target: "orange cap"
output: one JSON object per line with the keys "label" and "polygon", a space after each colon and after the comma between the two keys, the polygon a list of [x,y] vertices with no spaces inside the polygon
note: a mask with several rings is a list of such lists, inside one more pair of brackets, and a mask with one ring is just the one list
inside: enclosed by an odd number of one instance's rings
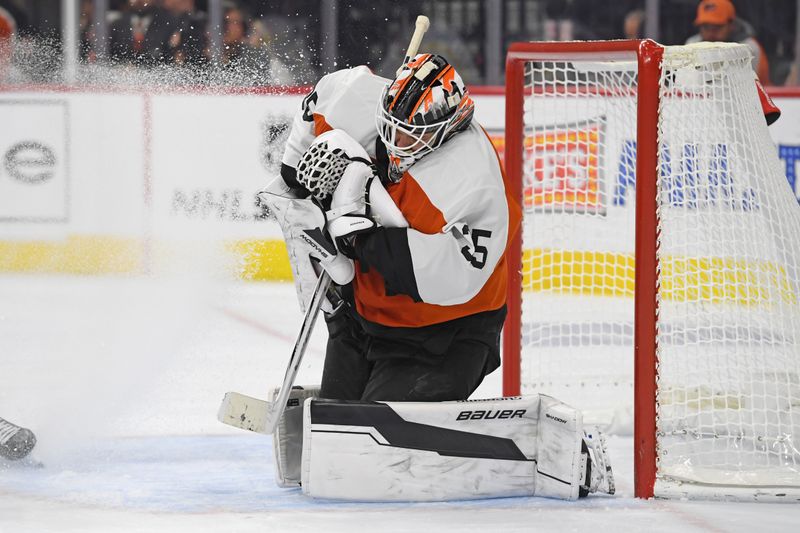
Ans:
{"label": "orange cap", "polygon": [[694,22],[695,25],[707,24],[720,25],[730,23],[736,16],[735,8],[730,0],[702,0],[698,6],[697,11],[697,16]]}

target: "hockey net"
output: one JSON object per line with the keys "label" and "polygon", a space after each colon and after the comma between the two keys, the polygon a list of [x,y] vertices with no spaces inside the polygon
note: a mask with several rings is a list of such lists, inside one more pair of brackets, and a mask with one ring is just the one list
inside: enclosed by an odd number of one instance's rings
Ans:
{"label": "hockey net", "polygon": [[746,47],[730,43],[663,47],[651,41],[619,41],[600,43],[517,43],[510,48],[507,65],[506,172],[518,191],[524,212],[523,227],[511,261],[510,317],[504,339],[504,393],[547,393],[584,410],[586,420],[614,432],[635,432],[636,494],[784,500],[800,494],[800,457],[795,436],[800,429],[800,208],[785,176],[762,114]]}

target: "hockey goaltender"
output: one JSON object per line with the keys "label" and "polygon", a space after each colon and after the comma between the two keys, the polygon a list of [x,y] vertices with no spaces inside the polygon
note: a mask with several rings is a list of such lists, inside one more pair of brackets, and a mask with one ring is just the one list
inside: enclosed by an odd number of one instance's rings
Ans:
{"label": "hockey goaltender", "polygon": [[505,184],[500,162],[488,137],[474,117],[474,103],[459,74],[444,57],[427,53],[408,58],[393,81],[377,76],[364,66],[342,70],[324,76],[306,97],[293,122],[282,162],[281,176],[259,195],[261,202],[277,217],[286,241],[301,308],[309,306],[322,269],[333,279],[322,306],[329,334],[321,386],[292,389],[286,409],[274,432],[277,484],[286,487],[297,486],[313,497],[374,501],[422,501],[530,495],[574,500],[594,492],[614,493],[614,481],[601,435],[583,429],[581,412],[545,395],[468,401],[485,376],[500,366],[500,334],[506,313],[507,264],[504,253],[520,224],[521,210]]}

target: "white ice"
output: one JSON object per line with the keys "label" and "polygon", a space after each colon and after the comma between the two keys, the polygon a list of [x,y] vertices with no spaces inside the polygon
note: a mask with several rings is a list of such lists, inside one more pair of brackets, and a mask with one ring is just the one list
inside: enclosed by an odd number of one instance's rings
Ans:
{"label": "white ice", "polygon": [[[216,410],[225,390],[233,390],[260,397],[280,382],[301,318],[291,284],[225,282],[205,276],[170,278],[23,276],[1,275],[0,280],[0,415],[35,430],[39,441],[32,460],[24,464],[0,463],[0,533],[46,532],[309,531],[330,533],[358,531],[671,531],[797,531],[800,526],[800,505],[642,500],[633,499],[632,439],[612,436],[608,442],[619,486],[616,497],[593,497],[574,503],[533,498],[521,498],[429,504],[361,504],[310,500],[298,490],[279,489],[274,485],[270,438],[230,429],[216,421]],[[319,381],[325,338],[324,326],[318,325],[297,382],[314,383]],[[482,385],[475,398],[500,395],[499,370]]]}

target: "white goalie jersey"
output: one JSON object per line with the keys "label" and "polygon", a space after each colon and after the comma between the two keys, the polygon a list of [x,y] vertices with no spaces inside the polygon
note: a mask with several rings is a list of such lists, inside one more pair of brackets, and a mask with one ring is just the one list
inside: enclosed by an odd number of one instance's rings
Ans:
{"label": "white goalie jersey", "polygon": [[[410,228],[384,228],[359,238],[354,294],[356,309],[362,317],[382,325],[397,327],[419,327],[443,322],[485,311],[497,310],[505,304],[507,279],[505,252],[520,223],[520,208],[507,190],[498,158],[489,138],[474,119],[469,127],[411,166],[398,183],[385,183],[387,191],[408,222]],[[295,117],[282,162],[284,180],[293,187],[291,172],[315,137],[333,128],[342,129],[364,147],[379,169],[386,164],[386,152],[377,135],[375,120],[379,97],[389,80],[375,75],[364,66],[335,72],[322,78],[303,102],[302,108]]]}
{"label": "white goalie jersey", "polygon": [[296,169],[302,155],[318,135],[335,128],[344,130],[354,139],[365,148],[371,157],[375,158],[375,141],[377,137],[374,117],[381,91],[390,80],[375,75],[365,66],[337,71],[321,78],[312,91],[304,99],[300,110],[295,116],[282,161],[286,165]]}

